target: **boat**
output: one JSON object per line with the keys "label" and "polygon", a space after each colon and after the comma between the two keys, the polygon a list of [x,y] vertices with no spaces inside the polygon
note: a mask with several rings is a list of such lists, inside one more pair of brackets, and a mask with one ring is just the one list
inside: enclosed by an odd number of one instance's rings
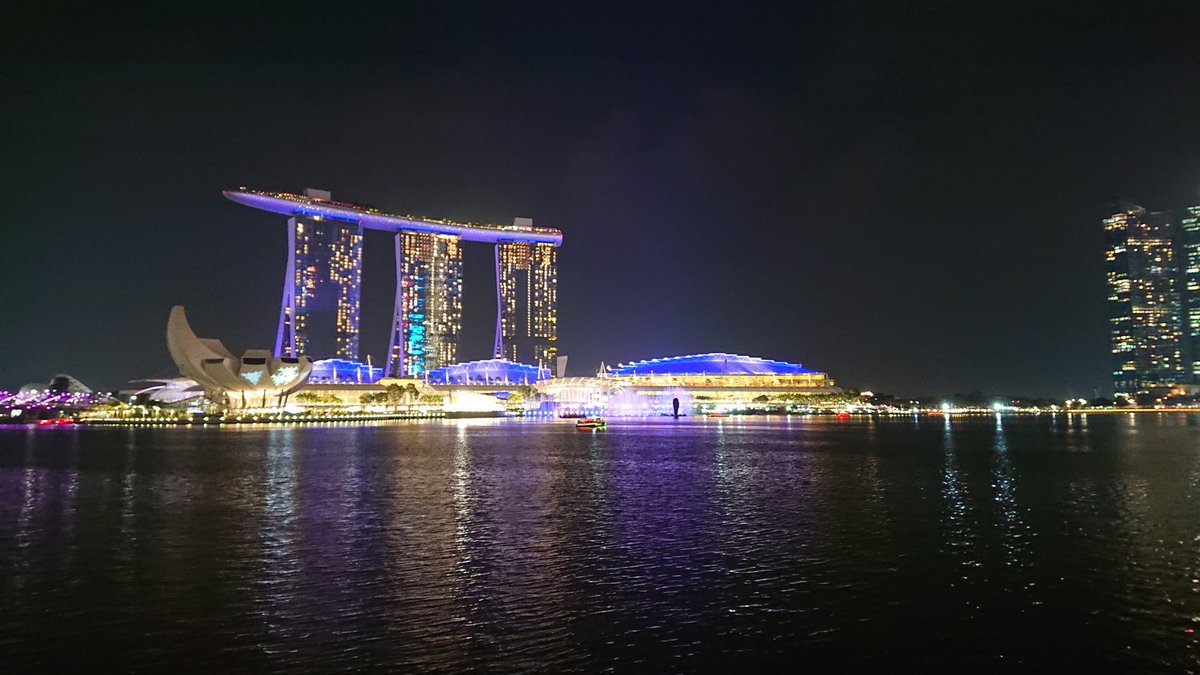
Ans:
{"label": "boat", "polygon": [[729,417],[729,413],[717,412],[710,412],[705,416],[712,418],[722,418]]}
{"label": "boat", "polygon": [[602,418],[583,418],[576,421],[576,428],[579,430],[602,430],[606,428],[606,421]]}

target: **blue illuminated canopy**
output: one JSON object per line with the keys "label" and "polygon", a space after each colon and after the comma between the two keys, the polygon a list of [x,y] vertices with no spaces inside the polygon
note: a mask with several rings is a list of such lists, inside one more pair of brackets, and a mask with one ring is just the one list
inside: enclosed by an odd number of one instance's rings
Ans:
{"label": "blue illuminated canopy", "polygon": [[382,378],[382,368],[351,360],[345,359],[332,358],[314,361],[309,382],[314,383],[335,383],[374,384]]}
{"label": "blue illuminated canopy", "polygon": [[805,368],[800,364],[727,353],[708,353],[704,354],[659,358],[619,365],[611,370],[610,375],[618,377],[628,376],[667,375],[804,375],[821,374],[816,371]]}
{"label": "blue illuminated canopy", "polygon": [[512,385],[533,384],[538,381],[550,378],[550,370],[533,365],[518,363],[502,359],[489,359],[449,365],[428,371],[427,380],[430,384],[453,385],[474,385],[507,384]]}

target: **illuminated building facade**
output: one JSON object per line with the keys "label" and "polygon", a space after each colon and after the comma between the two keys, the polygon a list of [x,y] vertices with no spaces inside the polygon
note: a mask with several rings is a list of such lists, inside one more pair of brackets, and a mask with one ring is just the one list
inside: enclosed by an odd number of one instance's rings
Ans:
{"label": "illuminated building facade", "polygon": [[809,369],[800,364],[727,353],[707,353],[645,360],[602,369],[596,378],[569,377],[539,381],[536,388],[561,411],[592,415],[598,414],[624,416],[672,414],[677,400],[684,414],[742,409],[771,402],[796,401],[807,397],[831,395],[839,392],[833,379],[826,373]]}
{"label": "illuminated building facade", "polygon": [[[276,356],[318,355],[353,360],[358,360],[359,340],[362,246],[363,237],[361,225],[316,215],[291,217],[288,222],[289,254],[275,348]],[[328,197],[328,193],[309,189],[308,193]]]}
{"label": "illuminated building facade", "polygon": [[553,245],[523,242],[499,243],[496,248],[497,292],[499,311],[494,356],[512,361],[525,360],[540,367],[551,367],[557,355],[557,252]]}
{"label": "illuminated building facade", "polygon": [[210,399],[232,408],[280,407],[286,404],[288,396],[304,383],[312,372],[313,360],[306,356],[286,356],[273,358],[269,350],[246,350],[241,358],[234,356],[219,340],[198,338],[191,328],[183,306],[174,306],[169,315],[166,335],[168,350],[181,375],[194,381]]}
{"label": "illuminated building facade", "polygon": [[1147,212],[1143,207],[1120,201],[1103,222],[1105,235],[1105,262],[1114,390],[1120,394],[1137,394],[1174,385],[1183,379],[1181,298],[1172,217],[1169,212]]}
{"label": "illuminated building facade", "polygon": [[349,360],[332,358],[314,361],[308,383],[340,383],[363,384],[375,384],[383,377],[382,368]]}
{"label": "illuminated building facade", "polygon": [[429,385],[453,385],[489,387],[493,386],[506,387],[517,385],[532,385],[550,378],[550,370],[527,364],[516,363],[502,359],[488,359],[444,366],[430,371],[426,380]]}
{"label": "illuminated building facade", "polygon": [[461,240],[458,236],[417,232],[401,232],[395,236],[397,276],[397,287],[392,328],[385,373],[390,377],[420,378],[429,371],[458,361],[458,344],[462,326],[462,265]]}
{"label": "illuminated building facade", "polygon": [[[388,213],[375,208],[333,200],[327,191],[307,189],[303,195],[241,188],[223,192],[226,198],[238,204],[289,217],[289,253],[276,347],[278,355],[313,354],[357,361],[359,349],[359,311],[363,229],[396,233],[397,291],[385,370],[387,376],[421,377],[429,371],[457,361],[462,317],[462,242],[479,242],[495,245],[498,304],[494,356],[523,357],[547,368],[557,356],[557,276],[556,249],[563,243],[560,229],[533,226],[530,219],[516,219],[512,225],[465,223]],[[329,340],[320,341],[315,320],[323,313],[332,314],[334,330]]]}
{"label": "illuminated building facade", "polygon": [[670,357],[646,360],[620,365],[603,374],[632,386],[643,388],[683,388],[693,390],[738,390],[758,392],[791,391],[827,393],[832,391],[836,384],[826,373],[808,369],[801,364],[726,353],[707,353],[696,355]]}
{"label": "illuminated building facade", "polygon": [[1186,312],[1187,319],[1186,328],[1191,358],[1192,382],[1200,382],[1200,206],[1190,206],[1185,208],[1185,216],[1181,219],[1182,239],[1182,263],[1185,269],[1184,280]]}

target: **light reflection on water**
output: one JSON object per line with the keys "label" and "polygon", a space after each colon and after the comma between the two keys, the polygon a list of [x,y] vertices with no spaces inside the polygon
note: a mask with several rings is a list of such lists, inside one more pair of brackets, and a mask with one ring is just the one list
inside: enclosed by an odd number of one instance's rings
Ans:
{"label": "light reflection on water", "polygon": [[42,669],[69,666],[84,657],[125,669],[159,669],[184,662],[194,669],[326,670],[332,668],[684,670],[838,662],[854,666],[915,662],[927,666],[1115,666],[1133,669],[1195,669],[1195,627],[1200,627],[1200,428],[1195,419],[1166,416],[852,420],[811,417],[654,419],[616,422],[607,432],[577,433],[572,424],[473,420],[328,427],[0,430],[0,646],[9,664]]}

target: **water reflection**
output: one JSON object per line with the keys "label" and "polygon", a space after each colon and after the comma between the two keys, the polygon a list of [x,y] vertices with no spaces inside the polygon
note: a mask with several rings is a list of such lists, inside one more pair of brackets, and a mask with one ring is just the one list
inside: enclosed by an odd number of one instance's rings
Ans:
{"label": "water reflection", "polygon": [[992,453],[992,486],[994,493],[994,500],[998,508],[1001,539],[1007,565],[1026,565],[1025,553],[1028,547],[1028,529],[1023,520],[1017,496],[1016,474],[1012,462],[1007,438],[1005,432],[1003,415],[996,413]]}
{"label": "water reflection", "polygon": [[65,669],[85,658],[125,670],[160,670],[181,662],[204,670],[686,670],[789,667],[836,658],[857,670],[913,659],[925,667],[1120,665],[1131,671],[1191,668],[1187,628],[1200,612],[1200,511],[1200,427],[1169,417],[1141,419],[1135,436],[1125,416],[849,421],[797,416],[777,419],[641,420],[582,435],[569,424],[480,421],[226,430],[84,430],[78,435],[0,431],[0,647],[20,671]]}
{"label": "water reflection", "polygon": [[285,618],[292,591],[287,584],[298,572],[299,564],[296,548],[298,535],[295,491],[296,481],[295,450],[293,444],[297,430],[290,426],[271,429],[267,434],[265,461],[265,500],[260,535],[262,550],[261,561],[261,610],[267,631],[278,639],[287,634]]}
{"label": "water reflection", "polygon": [[942,445],[943,464],[942,473],[942,496],[946,508],[947,544],[956,555],[968,558],[961,561],[963,565],[975,564],[968,549],[971,542],[970,529],[968,521],[969,512],[966,487],[960,477],[953,429],[950,416],[945,414],[943,422]]}

